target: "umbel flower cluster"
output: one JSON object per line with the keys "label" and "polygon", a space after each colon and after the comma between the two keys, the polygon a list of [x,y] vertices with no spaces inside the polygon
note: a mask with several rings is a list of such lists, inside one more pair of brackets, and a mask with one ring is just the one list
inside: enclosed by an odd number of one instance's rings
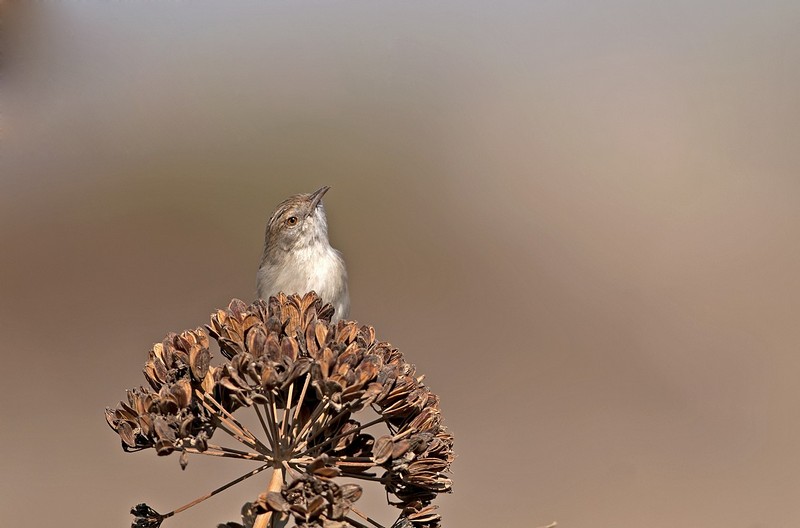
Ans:
{"label": "umbel flower cluster", "polygon": [[[442,424],[439,401],[397,349],[376,339],[374,329],[351,321],[330,322],[334,311],[312,292],[302,297],[281,295],[249,305],[237,299],[213,315],[207,327],[170,335],[152,347],[144,371],[149,387],[127,390],[127,400],[106,411],[107,422],[120,437],[124,451],[153,448],[159,456],[179,452],[181,466],[186,467],[189,455],[199,454],[251,460],[258,464],[252,471],[181,508],[162,515],[143,503],[133,508],[135,528],[158,528],[165,519],[245,479],[270,468],[273,474],[263,494],[244,504],[241,523],[226,523],[226,528],[287,526],[345,528],[382,525],[355,507],[364,490],[357,482],[385,488],[388,503],[400,509],[394,528],[439,528],[440,519],[433,501],[439,493],[452,491],[449,470],[453,457],[453,437]],[[241,409],[253,409],[261,429],[251,432],[234,414]],[[216,341],[226,361],[213,366],[209,337]],[[219,433],[236,448],[214,441],[214,434]]]}

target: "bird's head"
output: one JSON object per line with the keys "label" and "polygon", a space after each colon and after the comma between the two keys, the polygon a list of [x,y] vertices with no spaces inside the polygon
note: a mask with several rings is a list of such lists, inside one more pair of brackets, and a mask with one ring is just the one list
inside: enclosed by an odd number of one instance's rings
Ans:
{"label": "bird's head", "polygon": [[267,226],[267,251],[281,250],[286,252],[322,242],[328,243],[327,232],[327,221],[322,202],[322,197],[331,187],[324,186],[311,193],[304,193],[293,195],[281,203],[271,217]]}

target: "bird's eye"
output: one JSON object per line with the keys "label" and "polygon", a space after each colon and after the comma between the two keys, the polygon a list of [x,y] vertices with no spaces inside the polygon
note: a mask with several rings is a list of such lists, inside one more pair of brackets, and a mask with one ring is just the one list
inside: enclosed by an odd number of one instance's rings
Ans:
{"label": "bird's eye", "polygon": [[297,224],[298,222],[298,218],[295,216],[291,216],[287,218],[286,223],[289,226],[293,226]]}

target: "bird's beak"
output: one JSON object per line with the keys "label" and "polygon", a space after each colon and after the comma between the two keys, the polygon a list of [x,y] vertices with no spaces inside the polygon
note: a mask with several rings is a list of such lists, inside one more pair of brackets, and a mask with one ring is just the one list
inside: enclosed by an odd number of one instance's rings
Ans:
{"label": "bird's beak", "polygon": [[311,194],[310,197],[311,202],[308,214],[309,215],[313,214],[317,207],[321,201],[324,195],[330,188],[329,186],[324,186]]}

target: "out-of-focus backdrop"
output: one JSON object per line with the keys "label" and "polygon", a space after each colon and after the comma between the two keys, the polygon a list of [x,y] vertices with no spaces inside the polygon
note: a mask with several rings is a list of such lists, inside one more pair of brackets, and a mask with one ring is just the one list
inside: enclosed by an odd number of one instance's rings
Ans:
{"label": "out-of-focus backdrop", "polygon": [[[140,373],[149,347],[166,333],[200,325],[234,296],[251,302],[265,221],[276,204],[292,193],[333,186],[325,199],[333,244],[344,253],[350,270],[353,318],[373,325],[424,373],[456,438],[455,493],[440,501],[446,527],[537,526],[556,521],[564,528],[785,528],[800,525],[800,7],[797,1],[442,1],[385,2],[33,2],[7,11],[4,22],[0,177],[0,327],[3,368],[0,413],[0,517],[5,526],[126,527],[129,506],[144,500],[164,512],[249,469],[247,463],[194,459],[183,473],[175,457],[123,453],[102,412],[144,381]],[[169,526],[208,526],[237,518],[238,506],[265,486],[261,480],[227,492],[169,522]],[[383,497],[378,492],[364,508],[380,510]]]}

